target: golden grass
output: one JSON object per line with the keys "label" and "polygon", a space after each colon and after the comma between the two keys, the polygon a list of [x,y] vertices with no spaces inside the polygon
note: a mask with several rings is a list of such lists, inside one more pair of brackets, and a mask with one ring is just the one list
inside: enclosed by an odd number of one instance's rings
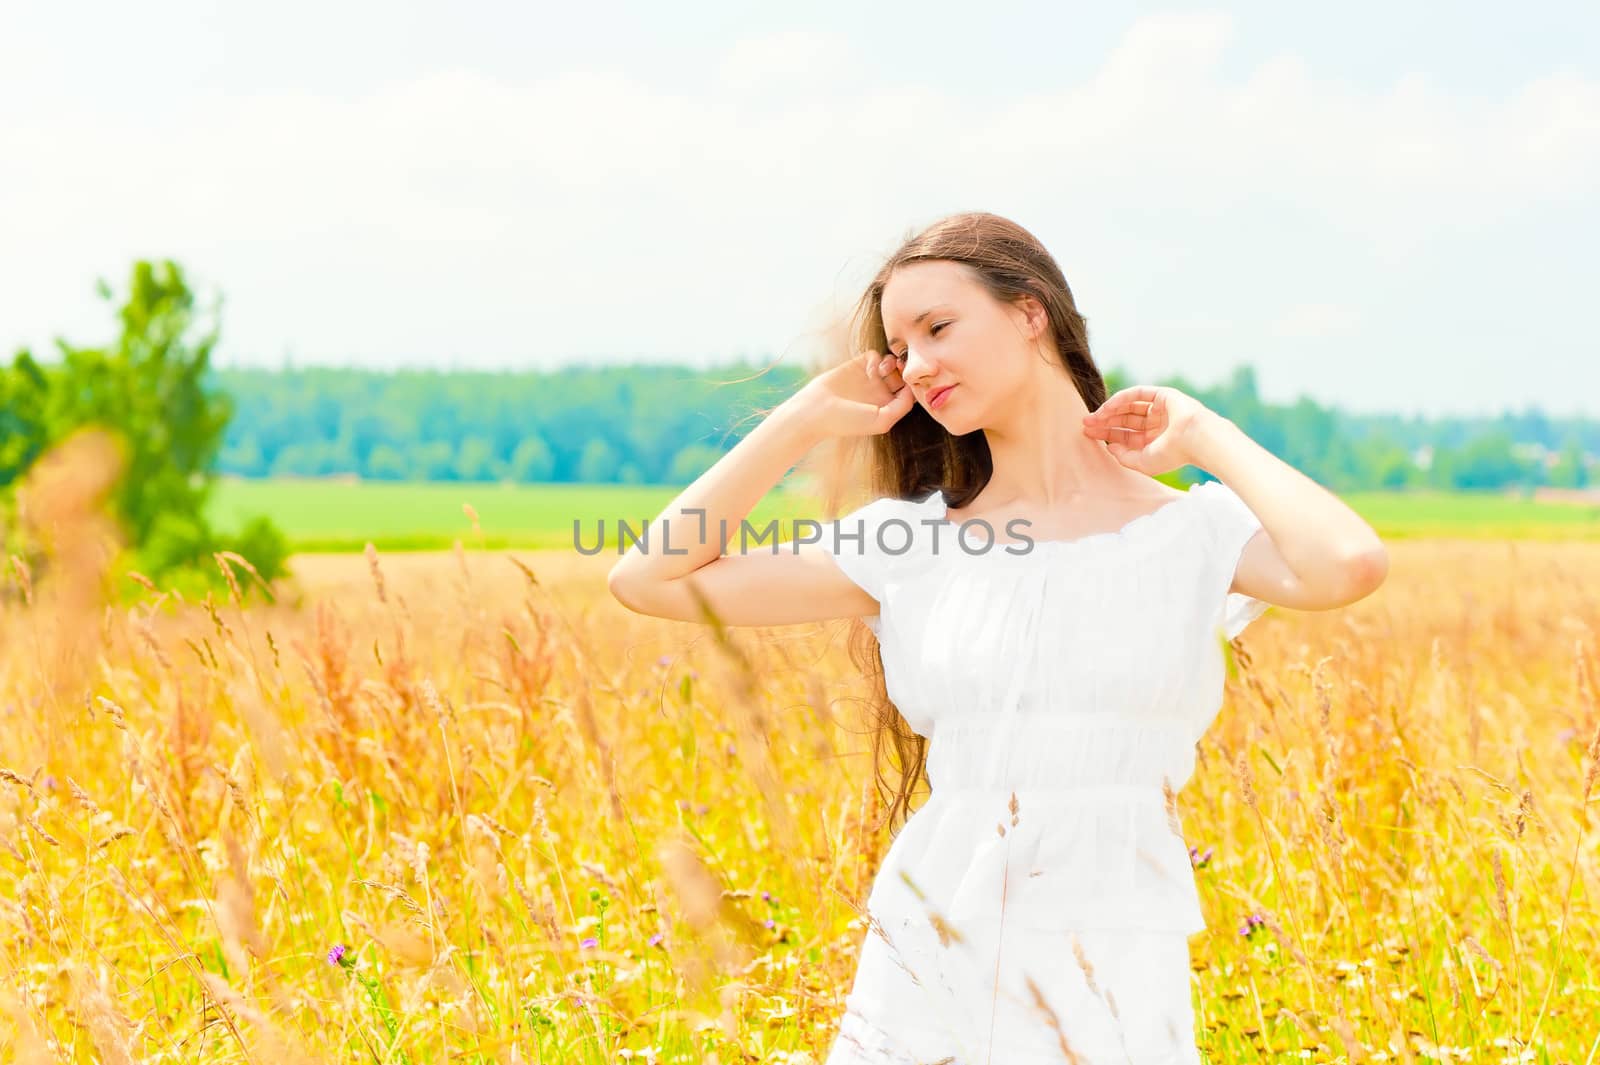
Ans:
{"label": "golden grass", "polygon": [[[178,601],[152,590],[133,606],[98,607],[69,579],[10,571],[0,618],[0,968],[0,1058],[10,1061],[819,1062],[835,1031],[866,924],[858,910],[884,848],[854,703],[867,689],[849,670],[842,623],[727,632],[631,616],[605,594],[606,559],[530,553],[382,556],[297,559],[302,593],[273,605]],[[1198,1032],[1208,1060],[1595,1062],[1600,1028],[1600,833],[1589,823],[1600,743],[1600,548],[1591,544],[1394,544],[1389,582],[1373,599],[1332,614],[1271,613],[1246,632],[1224,713],[1202,743],[1198,773],[1179,797],[1211,929],[1191,940]]]}

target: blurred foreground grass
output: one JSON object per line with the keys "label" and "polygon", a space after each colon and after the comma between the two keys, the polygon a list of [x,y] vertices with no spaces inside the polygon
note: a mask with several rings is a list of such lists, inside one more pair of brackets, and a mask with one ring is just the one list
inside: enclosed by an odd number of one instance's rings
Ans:
{"label": "blurred foreground grass", "polygon": [[[819,1062],[836,1026],[865,927],[857,913],[889,836],[869,828],[876,814],[856,699],[868,692],[843,653],[844,622],[733,632],[724,645],[708,629],[635,617],[605,595],[606,556],[495,551],[297,557],[297,589],[271,605],[181,601],[153,591],[131,607],[101,608],[69,568],[34,583],[13,568],[0,609],[0,879],[0,1059],[8,1061]],[[1209,1060],[1593,1062],[1600,1041],[1600,833],[1591,825],[1600,709],[1600,544],[1399,540],[1385,588],[1354,608],[1320,615],[1272,611],[1240,640],[1239,672],[1180,803],[1210,928],[1191,940],[1199,1038]]]}

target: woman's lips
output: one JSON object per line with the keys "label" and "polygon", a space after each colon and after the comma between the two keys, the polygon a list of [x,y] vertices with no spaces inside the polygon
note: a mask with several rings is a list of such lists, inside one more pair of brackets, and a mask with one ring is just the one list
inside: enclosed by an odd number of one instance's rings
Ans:
{"label": "woman's lips", "polygon": [[945,403],[949,394],[956,385],[949,385],[936,390],[929,395],[928,405],[930,409],[937,409]]}

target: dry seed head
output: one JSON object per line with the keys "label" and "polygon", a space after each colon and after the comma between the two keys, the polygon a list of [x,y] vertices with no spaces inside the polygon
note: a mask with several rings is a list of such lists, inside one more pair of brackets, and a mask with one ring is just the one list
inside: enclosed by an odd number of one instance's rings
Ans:
{"label": "dry seed head", "polygon": [[413,873],[419,884],[425,884],[428,880],[428,860],[430,856],[430,849],[426,841],[420,841],[415,844],[413,863]]}
{"label": "dry seed head", "polygon": [[1071,936],[1073,955],[1085,978],[1086,984],[1093,993],[1099,996],[1100,991],[1095,982],[1093,966],[1088,958],[1080,940],[1075,932]]}
{"label": "dry seed head", "polygon": [[365,545],[364,551],[380,603],[387,604],[386,588],[382,572],[379,563],[377,550],[372,542],[368,541]]}
{"label": "dry seed head", "polygon": [[1253,809],[1257,803],[1247,752],[1242,749],[1235,762],[1235,772],[1240,784],[1242,800]]}
{"label": "dry seed head", "polygon": [[103,849],[119,840],[135,834],[133,829],[125,825],[120,825],[114,828],[108,836],[96,845],[97,850]]}
{"label": "dry seed head", "polygon": [[1081,1060],[1071,1046],[1061,1025],[1059,1018],[1044,996],[1040,988],[1030,975],[1026,975],[1025,979],[1034,1007],[1045,1015],[1046,1022],[1057,1038],[1057,1046],[1066,1065],[1077,1065]]}
{"label": "dry seed head", "polygon": [[952,942],[959,943],[965,943],[964,938],[956,927],[949,922],[944,916],[935,910],[929,909],[927,915],[930,924],[934,929],[941,945],[947,948]]}
{"label": "dry seed head", "polygon": [[223,553],[213,552],[214,561],[222,573],[229,588],[232,597],[238,606],[243,607],[243,598],[242,593],[232,569],[224,558]]}
{"label": "dry seed head", "polygon": [[16,576],[17,582],[23,593],[25,604],[30,607],[33,605],[33,586],[30,568],[25,561],[13,553],[9,557],[11,566]]}
{"label": "dry seed head", "polygon": [[101,812],[99,807],[77,782],[71,776],[66,777],[69,790],[75,801],[91,815],[96,815]]}
{"label": "dry seed head", "polygon": [[1162,790],[1169,828],[1175,836],[1182,836],[1181,822],[1178,811],[1177,802],[1177,796],[1169,776],[1164,773],[1162,783]]}
{"label": "dry seed head", "polygon": [[151,652],[164,669],[171,672],[173,668],[172,663],[161,647],[147,616],[134,623],[134,628],[144,644]]}
{"label": "dry seed head", "polygon": [[81,1021],[87,1028],[99,1060],[110,1065],[133,1065],[129,1038],[134,1026],[117,1009],[114,1001],[88,969],[81,964],[71,964],[69,971],[74,1003]]}
{"label": "dry seed head", "polygon": [[1507,925],[1511,924],[1509,909],[1507,887],[1499,851],[1495,850],[1491,852],[1491,862],[1496,893],[1497,905],[1500,915]]}
{"label": "dry seed head", "polygon": [[1311,964],[1308,958],[1295,942],[1290,939],[1279,921],[1275,912],[1263,910],[1263,918],[1265,924],[1282,950],[1288,953],[1309,969]]}
{"label": "dry seed head", "polygon": [[241,567],[249,573],[270,597],[271,593],[271,587],[265,580],[257,569],[244,556],[232,551],[225,550],[216,553],[218,557]]}
{"label": "dry seed head", "polygon": [[423,678],[420,685],[424,702],[440,723],[453,716],[430,678]]}
{"label": "dry seed head", "polygon": [[517,838],[517,834],[504,825],[495,820],[492,816],[486,813],[475,815],[485,825],[500,835],[509,838]]}
{"label": "dry seed head", "polygon": [[1600,778],[1600,724],[1597,724],[1596,730],[1587,751],[1587,759],[1588,763],[1584,778],[1583,795],[1586,803],[1593,791],[1597,778]]}
{"label": "dry seed head", "polygon": [[[579,866],[603,883],[615,898],[622,898],[623,890],[613,877],[600,865],[579,859]],[[727,897],[748,897],[752,894],[748,891],[741,892],[724,892]]]}
{"label": "dry seed head", "polygon": [[60,841],[53,836],[47,831],[30,815],[25,815],[25,822],[32,831],[42,840],[49,845],[58,847],[61,846]]}
{"label": "dry seed head", "polygon": [[1462,943],[1475,954],[1497,970],[1503,969],[1502,964],[1495,958],[1470,934],[1465,934],[1462,939]]}
{"label": "dry seed head", "polygon": [[123,731],[127,731],[126,715],[120,706],[114,702],[102,696],[97,696],[96,700],[111,718],[114,726]]}

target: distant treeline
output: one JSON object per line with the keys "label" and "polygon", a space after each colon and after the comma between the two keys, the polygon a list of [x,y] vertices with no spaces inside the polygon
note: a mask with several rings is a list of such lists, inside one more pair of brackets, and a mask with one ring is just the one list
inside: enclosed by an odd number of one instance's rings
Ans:
{"label": "distant treeline", "polygon": [[[804,381],[798,368],[737,364],[709,370],[648,364],[535,372],[429,371],[380,372],[349,369],[214,370],[214,383],[232,396],[235,407],[220,456],[220,472],[247,477],[350,475],[390,481],[482,481],[685,484],[701,473]],[[1599,476],[1600,424],[1582,419],[1551,419],[1536,411],[1490,418],[1431,418],[1346,414],[1305,399],[1290,405],[1270,405],[1259,399],[1254,371],[1245,366],[1219,386],[1205,387],[1177,378],[1151,382],[1175,386],[1233,420],[1267,449],[1333,490],[1418,487],[1485,489],[1546,485],[1585,487]],[[1133,383],[1117,371],[1106,372],[1109,392]]]}

